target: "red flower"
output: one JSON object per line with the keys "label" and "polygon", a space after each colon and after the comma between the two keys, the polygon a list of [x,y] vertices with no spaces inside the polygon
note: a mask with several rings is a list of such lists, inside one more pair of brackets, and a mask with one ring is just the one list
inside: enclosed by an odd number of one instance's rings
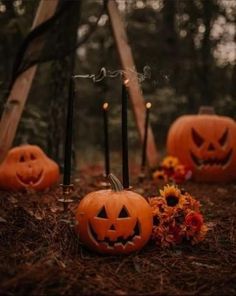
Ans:
{"label": "red flower", "polygon": [[194,211],[190,212],[190,213],[186,215],[185,220],[185,224],[186,226],[194,229],[195,231],[199,231],[201,228],[203,224],[203,217],[200,213],[196,212],[192,212]]}
{"label": "red flower", "polygon": [[171,177],[172,176],[174,172],[174,168],[167,168],[163,167],[162,169],[164,173],[167,177]]}
{"label": "red flower", "polygon": [[189,167],[185,166],[181,164],[177,165],[179,166],[176,166],[172,176],[173,180],[177,183],[182,183],[187,180],[189,180],[192,176],[192,172]]}

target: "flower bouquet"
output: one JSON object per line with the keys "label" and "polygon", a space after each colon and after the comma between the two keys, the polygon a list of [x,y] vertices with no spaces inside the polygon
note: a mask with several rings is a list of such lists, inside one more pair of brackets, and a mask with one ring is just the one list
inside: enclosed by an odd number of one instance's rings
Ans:
{"label": "flower bouquet", "polygon": [[174,245],[179,244],[185,241],[189,242],[193,245],[198,243],[204,239],[207,232],[207,227],[204,223],[204,219],[200,211],[200,203],[187,192],[184,191],[173,185],[166,185],[163,190],[160,190],[160,196],[149,198],[149,202],[152,209],[153,217],[153,228],[152,237],[157,245],[161,247],[173,246]]}
{"label": "flower bouquet", "polygon": [[158,181],[164,181],[165,183],[169,182],[173,182],[177,184],[183,183],[187,180],[191,179],[192,175],[192,170],[188,167],[182,164],[178,159],[178,158],[171,156],[166,156],[161,163],[161,164],[157,170],[152,174],[154,181],[160,182]]}

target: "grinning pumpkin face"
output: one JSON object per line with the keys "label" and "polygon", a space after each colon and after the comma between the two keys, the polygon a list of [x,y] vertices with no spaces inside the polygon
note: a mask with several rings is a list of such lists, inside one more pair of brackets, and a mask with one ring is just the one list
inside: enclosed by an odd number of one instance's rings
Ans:
{"label": "grinning pumpkin face", "polygon": [[16,147],[10,150],[7,155],[0,167],[0,187],[4,189],[17,190],[28,188],[32,188],[36,190],[41,190],[51,186],[59,180],[59,168],[57,164],[46,156],[42,150],[38,146],[30,145],[21,145],[23,146]]}
{"label": "grinning pumpkin face", "polygon": [[216,169],[223,169],[227,168],[230,164],[231,159],[233,154],[233,149],[231,144],[230,146],[230,133],[228,128],[221,128],[221,132],[218,132],[218,137],[216,134],[212,134],[206,139],[203,138],[204,133],[202,133],[193,128],[192,128],[191,132],[192,142],[192,148],[190,151],[191,158],[196,167],[199,169],[205,170],[213,168]]}
{"label": "grinning pumpkin face", "polygon": [[146,243],[151,235],[152,227],[152,215],[150,207],[144,198],[138,194],[131,191],[124,190],[120,191],[108,190],[100,190],[89,194],[83,198],[78,207],[76,213],[76,218],[78,222],[76,230],[78,231],[80,239],[91,248],[102,253],[110,253],[112,254],[127,253],[141,249]]}
{"label": "grinning pumpkin face", "polygon": [[183,116],[176,120],[171,127],[168,134],[167,145],[168,153],[177,157],[182,163],[191,167],[193,171],[193,177],[199,181],[210,181],[214,182],[223,181],[229,181],[236,178],[236,125],[234,121],[227,117],[219,116],[212,114],[201,114],[195,115]]}

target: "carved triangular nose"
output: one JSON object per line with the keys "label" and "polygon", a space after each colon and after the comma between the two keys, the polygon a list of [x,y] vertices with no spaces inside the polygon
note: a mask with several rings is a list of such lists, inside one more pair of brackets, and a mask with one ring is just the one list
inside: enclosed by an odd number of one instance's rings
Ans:
{"label": "carved triangular nose", "polygon": [[208,151],[212,151],[216,149],[215,148],[213,144],[211,142],[208,147]]}
{"label": "carved triangular nose", "polygon": [[110,230],[116,230],[114,224],[112,224],[110,228]]}

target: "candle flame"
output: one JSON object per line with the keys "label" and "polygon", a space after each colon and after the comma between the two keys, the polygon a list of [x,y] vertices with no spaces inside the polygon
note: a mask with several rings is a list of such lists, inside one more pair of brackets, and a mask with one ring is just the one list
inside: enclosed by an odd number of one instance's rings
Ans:
{"label": "candle flame", "polygon": [[106,110],[107,110],[109,105],[106,101],[103,105],[103,109]]}
{"label": "candle flame", "polygon": [[146,108],[149,109],[150,109],[152,105],[149,101],[147,104],[146,102]]}
{"label": "candle flame", "polygon": [[129,82],[129,79],[125,79],[124,81],[124,85],[127,86]]}

